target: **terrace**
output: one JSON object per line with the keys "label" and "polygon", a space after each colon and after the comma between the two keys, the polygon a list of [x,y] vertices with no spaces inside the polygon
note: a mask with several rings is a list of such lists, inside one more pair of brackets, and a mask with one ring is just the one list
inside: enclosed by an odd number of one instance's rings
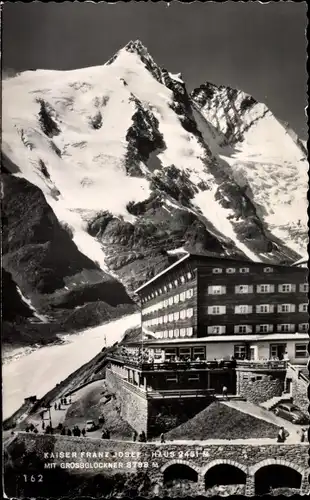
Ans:
{"label": "terrace", "polygon": [[111,362],[127,366],[128,367],[135,368],[140,371],[145,372],[172,371],[199,370],[221,370],[234,369],[236,366],[236,361],[199,361],[173,361],[168,360],[164,362],[149,362],[136,360],[126,356],[114,355],[107,359]]}

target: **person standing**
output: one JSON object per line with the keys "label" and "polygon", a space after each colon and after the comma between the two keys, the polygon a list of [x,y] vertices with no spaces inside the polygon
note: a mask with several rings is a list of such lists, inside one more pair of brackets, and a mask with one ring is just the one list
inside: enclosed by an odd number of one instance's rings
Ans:
{"label": "person standing", "polygon": [[302,428],[300,432],[301,436],[300,437],[300,442],[306,442],[307,438],[306,429]]}
{"label": "person standing", "polygon": [[136,442],[137,438],[137,433],[135,430],[133,433],[132,440],[133,438],[133,442]]}
{"label": "person standing", "polygon": [[281,427],[278,434],[277,441],[277,442],[282,443],[284,443],[289,434],[287,431],[285,431],[284,427]]}
{"label": "person standing", "polygon": [[160,437],[160,441],[161,443],[165,443],[165,438],[163,433],[161,433]]}
{"label": "person standing", "polygon": [[223,398],[228,399],[228,390],[226,386],[223,386],[222,391]]}
{"label": "person standing", "polygon": [[56,411],[58,408],[57,404],[55,401],[54,408]]}

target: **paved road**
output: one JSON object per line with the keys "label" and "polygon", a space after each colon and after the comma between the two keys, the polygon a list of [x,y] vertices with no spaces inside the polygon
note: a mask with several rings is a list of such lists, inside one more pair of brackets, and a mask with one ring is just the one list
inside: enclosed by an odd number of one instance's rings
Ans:
{"label": "paved road", "polygon": [[290,434],[287,439],[285,443],[300,443],[300,436],[299,431],[306,426],[301,425],[297,425],[290,422],[277,416],[271,411],[266,410],[254,404],[247,401],[242,401],[233,400],[229,401],[223,401],[222,403],[230,407],[268,422],[281,427],[283,426]]}

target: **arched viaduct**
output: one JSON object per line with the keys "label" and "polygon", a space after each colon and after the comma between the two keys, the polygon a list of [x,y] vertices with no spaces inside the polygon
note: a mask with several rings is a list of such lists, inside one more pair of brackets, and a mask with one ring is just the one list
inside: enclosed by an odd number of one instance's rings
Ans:
{"label": "arched viaduct", "polygon": [[[308,443],[292,444],[280,444],[261,441],[255,444],[240,444],[240,442],[221,443],[195,442],[184,444],[173,442],[162,443],[154,442],[142,443],[136,442],[80,438],[55,435],[53,436],[40,434],[18,433],[10,446],[23,442],[26,453],[35,452],[47,465],[52,462],[59,466],[64,463],[87,462],[91,464],[105,464],[101,472],[129,472],[134,473],[138,470],[146,471],[153,484],[157,485],[157,495],[163,487],[166,492],[170,484],[176,481],[188,482],[193,495],[203,495],[206,490],[214,485],[242,484],[246,495],[265,494],[272,488],[288,487],[296,489],[302,494],[309,493]],[[69,454],[64,458],[63,453]]]}

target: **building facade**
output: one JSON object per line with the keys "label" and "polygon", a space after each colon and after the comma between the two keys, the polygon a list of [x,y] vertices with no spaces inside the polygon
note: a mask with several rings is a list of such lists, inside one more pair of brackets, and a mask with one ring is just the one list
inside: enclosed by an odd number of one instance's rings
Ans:
{"label": "building facade", "polygon": [[[161,345],[167,345],[168,340],[179,340],[169,347],[168,355],[199,357],[204,356],[204,359],[211,359],[213,354],[218,356],[219,346],[223,355],[233,355],[238,358],[249,356],[253,359],[275,357],[282,359],[286,350],[290,351],[290,357],[299,360],[307,357],[308,308],[308,273],[306,268],[295,266],[283,266],[216,258],[204,257],[188,254],[136,290],[141,302],[141,323],[143,331],[154,335]],[[191,345],[184,339],[193,340],[195,345]],[[203,343],[197,344],[197,339],[204,339]],[[295,348],[291,342],[298,339]],[[219,342],[218,349],[213,347]]]}

